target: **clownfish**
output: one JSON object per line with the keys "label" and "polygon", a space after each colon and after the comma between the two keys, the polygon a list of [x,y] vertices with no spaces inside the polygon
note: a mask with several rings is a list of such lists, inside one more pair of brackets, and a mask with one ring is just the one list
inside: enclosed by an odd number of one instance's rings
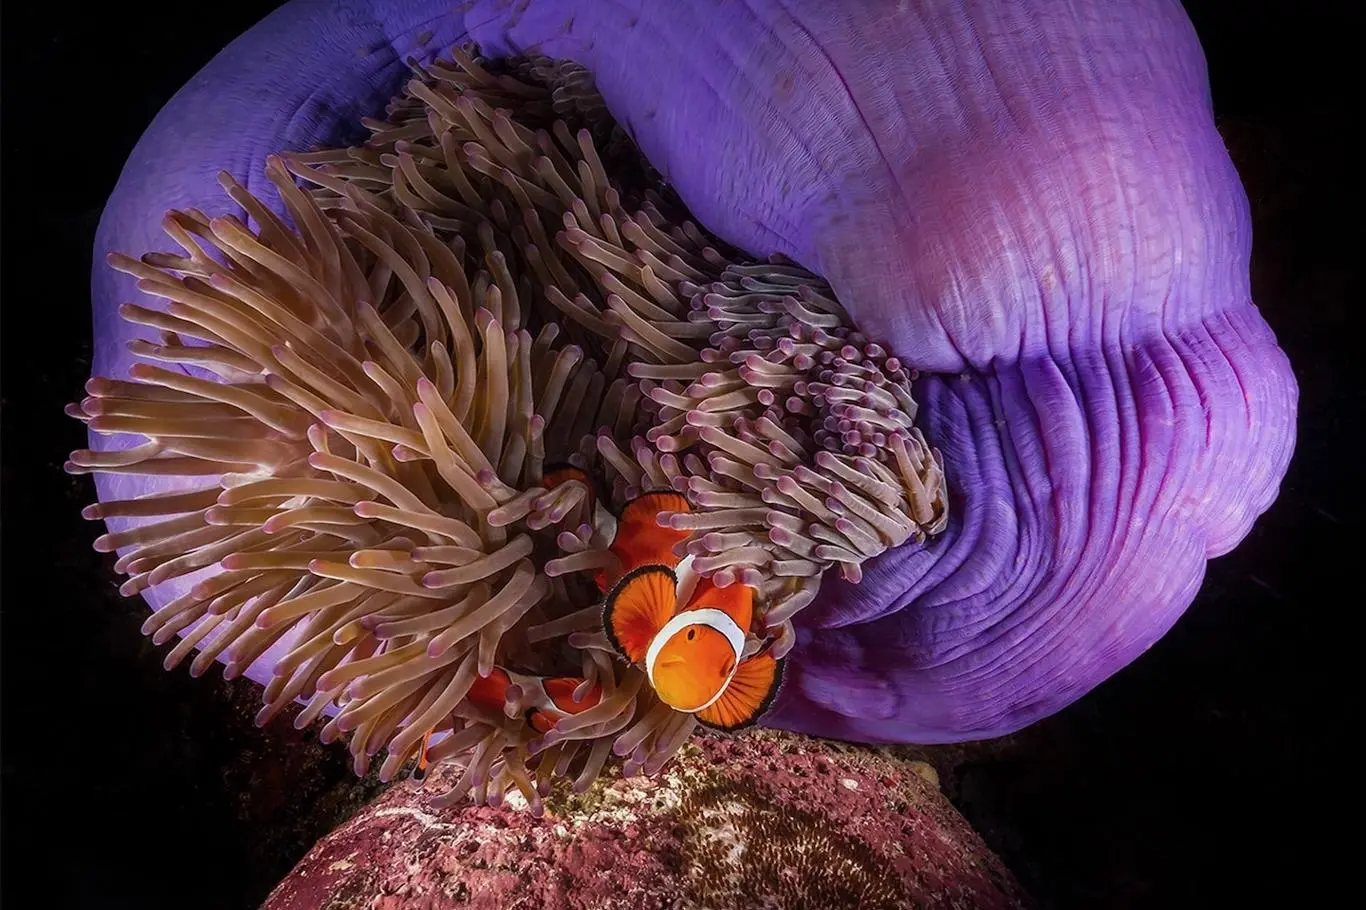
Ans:
{"label": "clownfish", "polygon": [[676,569],[657,564],[640,565],[624,575],[611,590],[604,605],[604,628],[610,643],[626,661],[643,667],[658,697],[677,711],[695,714],[703,724],[724,731],[734,731],[755,723],[770,707],[782,684],[782,663],[766,649],[745,658],[745,641],[754,619],[754,590],[743,583],[722,588],[691,571],[692,557],[677,562]]}
{"label": "clownfish", "polygon": [[597,705],[603,696],[601,688],[595,685],[588,688],[579,700],[574,700],[574,693],[581,688],[585,680],[581,677],[545,677],[522,674],[495,667],[488,677],[476,679],[467,696],[473,704],[502,715],[509,702],[509,690],[515,686],[518,690],[514,701],[528,724],[539,733],[544,734],[553,729],[558,722],[566,717],[583,712]]}
{"label": "clownfish", "polygon": [[543,474],[546,489],[574,480],[587,486],[597,526],[608,528],[617,565],[614,570],[595,570],[593,579],[606,596],[603,615],[604,629],[611,646],[629,663],[643,667],[658,697],[677,711],[696,714],[703,724],[729,732],[752,724],[768,710],[782,683],[782,663],[765,651],[744,658],[746,637],[754,622],[754,589],[741,583],[722,588],[691,571],[692,557],[679,557],[673,548],[688,537],[688,532],[658,526],[659,512],[683,513],[692,510],[684,496],[672,491],[650,491],[630,501],[615,520],[615,529],[597,499],[591,477],[573,465],[557,465]]}
{"label": "clownfish", "polygon": [[[602,699],[602,688],[596,685],[589,687],[576,702],[574,695],[586,681],[581,677],[544,677],[521,674],[495,666],[489,676],[476,679],[467,696],[470,702],[494,714],[505,715],[509,701],[514,702],[519,712],[536,732],[543,735],[553,729],[560,720],[596,706]],[[430,741],[434,731],[428,731],[423,738],[412,777],[416,782],[424,779],[430,764],[429,753]],[[509,699],[510,689],[517,688],[513,699]]]}
{"label": "clownfish", "polygon": [[680,493],[659,490],[647,492],[629,501],[618,516],[612,516],[600,503],[592,480],[585,471],[572,465],[559,464],[546,468],[541,484],[548,490],[567,482],[577,481],[588,489],[590,514],[594,515],[594,527],[606,530],[611,540],[608,548],[616,557],[618,565],[612,569],[596,569],[592,574],[598,589],[605,594],[622,578],[637,568],[649,565],[658,565],[670,568],[677,566],[682,559],[673,549],[689,536],[689,532],[661,527],[656,519],[660,512],[680,513],[692,511],[689,502]]}

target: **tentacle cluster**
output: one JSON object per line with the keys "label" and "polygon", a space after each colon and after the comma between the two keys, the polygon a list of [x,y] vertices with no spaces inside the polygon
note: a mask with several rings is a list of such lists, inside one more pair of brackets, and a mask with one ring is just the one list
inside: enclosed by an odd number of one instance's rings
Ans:
{"label": "tentacle cluster", "polygon": [[[582,485],[541,486],[544,465],[567,459],[601,475],[617,501],[647,487],[674,487],[698,510],[670,517],[703,574],[759,586],[767,628],[784,651],[792,644],[791,616],[813,598],[823,570],[834,565],[854,581],[865,558],[942,528],[946,514],[944,464],[915,428],[908,372],[885,350],[856,333],[822,281],[789,263],[744,264],[674,212],[578,67],[540,59],[490,63],[458,48],[451,64],[422,66],[362,147],[281,155],[267,162],[291,225],[225,174],[222,185],[255,225],[194,210],[168,213],[163,226],[181,251],[110,259],[166,307],[123,306],[124,318],[155,330],[159,340],[130,343],[141,362],[127,379],[93,379],[72,414],[98,433],[143,436],[132,449],[73,452],[68,470],[203,478],[180,491],[89,506],[85,516],[141,522],[97,540],[97,550],[120,550],[126,596],[217,566],[150,617],[143,629],[160,644],[182,636],[165,660],[199,674],[223,658],[229,679],[283,643],[258,722],[303,699],[298,727],[325,717],[323,740],[348,737],[359,774],[383,748],[382,776],[396,775],[429,730],[448,733],[430,755],[463,764],[461,783],[447,797],[496,802],[515,789],[535,808],[556,776],[586,787],[615,752],[631,770],[657,771],[692,732],[695,720],[658,702],[639,671],[614,662],[600,626],[596,591],[574,570],[592,567],[605,543]],[[470,687],[498,663],[582,677],[602,700],[539,736],[524,722],[514,691],[500,716],[469,701]]]}
{"label": "tentacle cluster", "polygon": [[[464,55],[459,72],[433,65],[390,109],[392,121],[333,175],[364,179],[355,162],[371,154],[389,162],[394,197],[433,227],[460,221],[467,206],[437,193],[408,190],[420,171],[429,183],[460,183],[459,168],[497,179],[520,204],[538,207],[542,221],[561,221],[554,243],[573,260],[556,269],[552,259],[538,272],[546,302],[599,346],[611,368],[626,360],[628,376],[640,382],[625,387],[617,422],[598,438],[598,451],[621,499],[646,486],[670,486],[684,493],[704,515],[676,516],[671,521],[694,533],[684,546],[699,557],[697,569],[723,585],[740,580],[759,586],[772,579],[816,579],[831,565],[856,582],[862,561],[913,538],[921,542],[947,521],[947,486],[942,458],[916,429],[910,374],[886,349],[859,335],[825,283],[802,268],[781,262],[743,264],[650,190],[623,199],[594,150],[593,137],[580,132],[575,150],[562,120],[533,131],[529,113],[516,128],[508,113],[476,104],[479,92],[500,81]],[[586,72],[576,65],[531,59],[513,70],[554,85],[551,105],[556,114],[582,114],[613,152],[611,164],[641,160],[607,116]],[[769,583],[769,593],[788,595],[769,619],[778,624],[814,597],[815,582]],[[534,225],[511,225],[511,236],[533,268],[540,257]],[[638,404],[644,433],[620,448],[627,416]],[[342,190],[304,170],[324,194]],[[431,169],[402,167],[423,157]]]}

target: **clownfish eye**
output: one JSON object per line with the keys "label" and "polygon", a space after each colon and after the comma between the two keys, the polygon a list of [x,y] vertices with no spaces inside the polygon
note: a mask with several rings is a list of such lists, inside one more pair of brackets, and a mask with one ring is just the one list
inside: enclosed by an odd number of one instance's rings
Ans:
{"label": "clownfish eye", "polygon": [[689,629],[687,635],[687,639],[690,641],[695,639],[696,635],[696,629]]}

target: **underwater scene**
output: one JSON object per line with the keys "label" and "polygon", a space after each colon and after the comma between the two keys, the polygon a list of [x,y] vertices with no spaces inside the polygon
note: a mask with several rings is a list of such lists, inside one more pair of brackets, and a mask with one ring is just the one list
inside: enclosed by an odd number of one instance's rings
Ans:
{"label": "underwater scene", "polygon": [[1305,787],[1338,775],[1349,636],[1315,634],[1310,593],[1336,591],[1357,504],[1340,478],[1359,429],[1360,377],[1348,378],[1347,233],[1333,227],[1347,164],[1334,13],[1299,5],[1257,12],[1176,0],[694,2],[295,0],[204,12],[157,4],[70,21],[52,10],[5,11],[4,892],[14,907],[433,908],[1115,908],[1318,904],[1340,863],[1316,835],[1337,798]]}

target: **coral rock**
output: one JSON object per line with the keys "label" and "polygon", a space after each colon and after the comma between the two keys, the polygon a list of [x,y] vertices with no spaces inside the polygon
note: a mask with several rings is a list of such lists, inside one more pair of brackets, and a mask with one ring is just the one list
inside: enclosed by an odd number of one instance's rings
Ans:
{"label": "coral rock", "polygon": [[410,783],[397,785],[316,845],[265,901],[264,910],[327,908],[631,908],[898,908],[902,907],[1013,908],[1028,902],[1010,873],[915,765],[877,752],[765,730],[737,737],[701,736],[654,779],[608,774],[581,796],[557,789],[539,820],[519,805],[432,810],[426,803],[459,769],[438,768],[424,790]]}

